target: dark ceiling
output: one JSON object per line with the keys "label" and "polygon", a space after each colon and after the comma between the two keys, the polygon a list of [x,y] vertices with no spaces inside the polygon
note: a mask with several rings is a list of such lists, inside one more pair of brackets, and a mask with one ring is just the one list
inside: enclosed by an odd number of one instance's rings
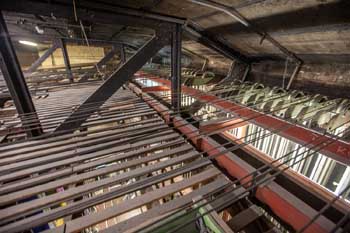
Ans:
{"label": "dark ceiling", "polygon": [[[268,32],[278,42],[307,62],[326,62],[349,63],[350,53],[350,0],[344,0],[220,0],[216,0],[216,2],[232,7],[261,30]],[[249,57],[265,57],[273,59],[283,57],[280,51],[267,40],[261,41],[261,37],[250,31],[234,19],[226,14],[210,8],[193,3],[188,0],[161,0],[83,1],[75,0],[77,7],[87,2],[102,3],[108,6],[122,6],[149,12],[153,12],[188,19],[197,24],[207,32],[221,39],[229,46]],[[51,17],[36,15],[28,15],[7,12],[5,16],[12,36],[16,38],[35,36],[49,40],[53,37],[81,37],[81,25],[73,19],[56,19],[53,12]],[[112,24],[103,24],[90,21],[83,21],[82,23],[89,38],[97,39],[122,41],[139,46],[153,34],[153,30],[143,27],[127,27],[116,22]],[[229,60],[199,44],[185,39],[183,44],[186,49],[208,58],[214,62],[227,64]],[[40,29],[44,29],[44,35],[39,35],[34,26],[38,24]],[[61,0],[56,2],[69,2]]]}
{"label": "dark ceiling", "polygon": [[[215,0],[218,2],[235,8],[242,15],[259,28],[267,32],[275,39],[291,51],[309,60],[311,54],[320,55],[320,58],[336,59],[349,58],[343,55],[350,55],[350,1],[346,0]],[[280,52],[266,40],[260,45],[260,37],[249,31],[241,24],[231,17],[221,12],[183,0],[156,0],[150,1],[118,1],[118,4],[138,8],[148,9],[150,11],[187,18],[195,22],[213,34],[222,36],[229,45],[238,49],[244,53],[251,56],[274,55]]]}

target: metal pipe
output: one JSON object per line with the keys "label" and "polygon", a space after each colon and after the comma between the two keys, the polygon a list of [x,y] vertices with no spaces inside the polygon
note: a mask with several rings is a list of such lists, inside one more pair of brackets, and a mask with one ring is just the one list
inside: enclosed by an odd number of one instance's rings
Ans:
{"label": "metal pipe", "polygon": [[288,57],[292,58],[296,63],[300,63],[303,61],[299,58],[293,53],[283,46],[269,35],[265,32],[258,29],[246,19],[236,10],[232,7],[229,7],[225,5],[209,0],[188,0],[193,3],[211,8],[223,12],[232,17],[239,22],[257,34],[262,37],[262,40],[266,39],[269,41],[281,51]]}

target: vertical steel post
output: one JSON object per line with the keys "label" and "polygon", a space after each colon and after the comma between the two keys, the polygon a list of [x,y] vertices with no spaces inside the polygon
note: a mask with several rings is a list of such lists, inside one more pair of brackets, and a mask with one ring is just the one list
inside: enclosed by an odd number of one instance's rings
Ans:
{"label": "vertical steel post", "polygon": [[65,41],[62,39],[60,39],[59,42],[60,42],[60,46],[62,50],[63,57],[66,69],[68,79],[69,79],[72,84],[74,82],[72,73],[71,68],[71,66],[67,50]]}
{"label": "vertical steel post", "polygon": [[181,42],[182,36],[182,29],[180,24],[176,24],[172,35],[171,54],[171,100],[172,106],[175,111],[179,111],[181,107],[181,50],[182,40]]}
{"label": "vertical steel post", "polygon": [[26,83],[19,63],[14,49],[10,38],[8,32],[6,24],[1,11],[0,12],[0,67],[9,91],[16,107],[17,111],[21,118],[22,124],[26,131],[28,137],[36,136],[40,135],[42,131],[39,120],[36,114],[35,108],[28,88]]}

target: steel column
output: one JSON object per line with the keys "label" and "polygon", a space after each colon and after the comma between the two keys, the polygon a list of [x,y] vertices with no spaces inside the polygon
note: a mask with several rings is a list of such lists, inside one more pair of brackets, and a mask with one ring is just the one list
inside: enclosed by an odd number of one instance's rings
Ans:
{"label": "steel column", "polygon": [[49,56],[53,54],[53,53],[59,46],[58,42],[55,40],[52,45],[42,56],[38,58],[26,72],[31,73],[37,70],[37,69]]}
{"label": "steel column", "polygon": [[59,40],[59,41],[61,49],[62,49],[62,52],[65,65],[68,79],[69,79],[72,84],[74,82],[73,78],[73,74],[72,74],[70,62],[67,50],[65,41],[62,39]]}
{"label": "steel column", "polygon": [[182,30],[181,25],[177,24],[174,31],[172,35],[171,58],[171,100],[172,106],[174,110],[179,111],[181,108],[181,60]]}
{"label": "steel column", "polygon": [[139,70],[142,66],[164,46],[169,43],[169,39],[165,33],[164,34],[155,36],[151,39],[142,47],[129,59],[110,76],[99,88],[80,105],[78,109],[73,112],[61,125],[57,127],[55,131],[66,130],[73,130],[81,125],[95,110],[87,110],[85,106],[93,103],[96,108],[99,106],[103,105],[105,101],[109,98],[128,80],[133,76],[135,72]]}
{"label": "steel column", "polygon": [[[27,134],[29,137],[34,136],[39,136],[42,132],[40,122],[36,114],[35,108],[33,103],[20,66],[14,49],[2,14],[0,10],[0,67],[12,98],[16,107],[18,114],[22,115],[21,120],[23,125],[26,129]],[[24,117],[23,114],[31,114]],[[31,125],[26,127],[28,123]]]}

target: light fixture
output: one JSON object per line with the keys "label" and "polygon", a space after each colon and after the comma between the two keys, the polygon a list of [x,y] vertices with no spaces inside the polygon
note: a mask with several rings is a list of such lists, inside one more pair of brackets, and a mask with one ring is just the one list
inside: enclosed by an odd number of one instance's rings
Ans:
{"label": "light fixture", "polygon": [[44,34],[44,29],[41,28],[37,25],[36,24],[35,29],[38,34]]}
{"label": "light fixture", "polygon": [[20,40],[19,39],[19,43],[31,46],[35,46],[35,47],[39,44],[30,41]]}

